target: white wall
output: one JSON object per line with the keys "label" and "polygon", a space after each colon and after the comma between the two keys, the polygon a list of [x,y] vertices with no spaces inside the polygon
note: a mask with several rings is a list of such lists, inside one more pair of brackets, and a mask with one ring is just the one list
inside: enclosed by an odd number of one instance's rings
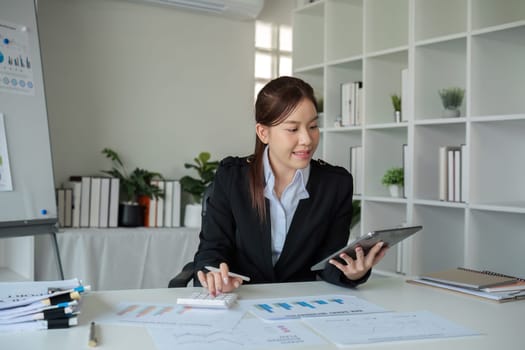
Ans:
{"label": "white wall", "polygon": [[254,21],[240,21],[194,12],[121,0],[38,0],[38,15],[54,167],[56,183],[59,184],[71,175],[98,174],[100,170],[109,169],[111,165],[100,152],[105,146],[117,150],[131,169],[138,166],[163,173],[165,177],[177,178],[189,172],[183,168],[183,162],[191,162],[194,156],[204,150],[211,151],[214,158],[218,159],[230,154],[245,155],[252,151],[254,139],[253,124],[253,99]]}

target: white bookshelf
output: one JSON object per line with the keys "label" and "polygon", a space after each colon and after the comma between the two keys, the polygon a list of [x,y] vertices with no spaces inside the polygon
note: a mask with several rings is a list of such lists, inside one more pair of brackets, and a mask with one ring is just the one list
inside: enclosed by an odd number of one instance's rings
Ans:
{"label": "white bookshelf", "polygon": [[[294,12],[294,74],[312,84],[318,97],[323,97],[324,109],[321,115],[321,143],[316,155],[331,163],[350,169],[350,147],[363,146],[364,164],[359,176],[363,179],[363,193],[355,197],[362,202],[360,234],[373,229],[406,223],[423,225],[424,230],[398,248],[392,250],[378,268],[390,272],[416,274],[457,266],[492,270],[524,277],[525,255],[521,251],[525,244],[525,128],[525,0],[321,0],[298,7]],[[466,144],[465,164],[466,197],[464,202],[439,201],[439,146]],[[363,81],[364,112],[362,125],[339,127],[333,125],[341,112],[341,84],[352,81]],[[402,144],[408,144],[408,165],[405,176],[406,198],[391,198],[381,182],[385,170],[393,166],[402,166]],[[466,91],[459,118],[443,118],[438,90],[452,86],[462,87]],[[403,113],[407,121],[396,123],[390,101],[391,93],[401,93],[401,69],[409,69],[408,102]]]}

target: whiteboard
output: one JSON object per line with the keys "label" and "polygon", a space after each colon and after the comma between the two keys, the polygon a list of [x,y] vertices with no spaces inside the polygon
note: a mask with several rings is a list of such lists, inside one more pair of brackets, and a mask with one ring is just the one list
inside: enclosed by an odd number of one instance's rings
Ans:
{"label": "whiteboard", "polygon": [[37,23],[35,4],[33,0],[0,0],[0,155],[1,159],[0,170],[0,237],[32,235],[40,233],[50,233],[56,231],[57,214],[50,142]]}

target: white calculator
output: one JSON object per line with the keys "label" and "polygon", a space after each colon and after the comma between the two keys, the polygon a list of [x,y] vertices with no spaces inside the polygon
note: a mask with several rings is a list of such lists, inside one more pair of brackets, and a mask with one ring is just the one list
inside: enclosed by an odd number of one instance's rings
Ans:
{"label": "white calculator", "polygon": [[201,291],[199,292],[194,292],[188,297],[179,297],[177,300],[177,304],[199,308],[216,308],[225,309],[230,307],[234,304],[237,299],[238,295],[235,293],[225,293],[219,294],[215,297],[208,293],[208,291]]}

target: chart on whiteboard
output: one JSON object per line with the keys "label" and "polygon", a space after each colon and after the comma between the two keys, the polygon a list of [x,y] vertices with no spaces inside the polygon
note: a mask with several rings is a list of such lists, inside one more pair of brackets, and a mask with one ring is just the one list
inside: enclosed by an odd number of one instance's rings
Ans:
{"label": "chart on whiteboard", "polygon": [[28,27],[21,25],[11,24],[0,20],[0,92],[7,92],[28,95],[35,95],[34,87],[33,66],[30,49],[28,35]]}

